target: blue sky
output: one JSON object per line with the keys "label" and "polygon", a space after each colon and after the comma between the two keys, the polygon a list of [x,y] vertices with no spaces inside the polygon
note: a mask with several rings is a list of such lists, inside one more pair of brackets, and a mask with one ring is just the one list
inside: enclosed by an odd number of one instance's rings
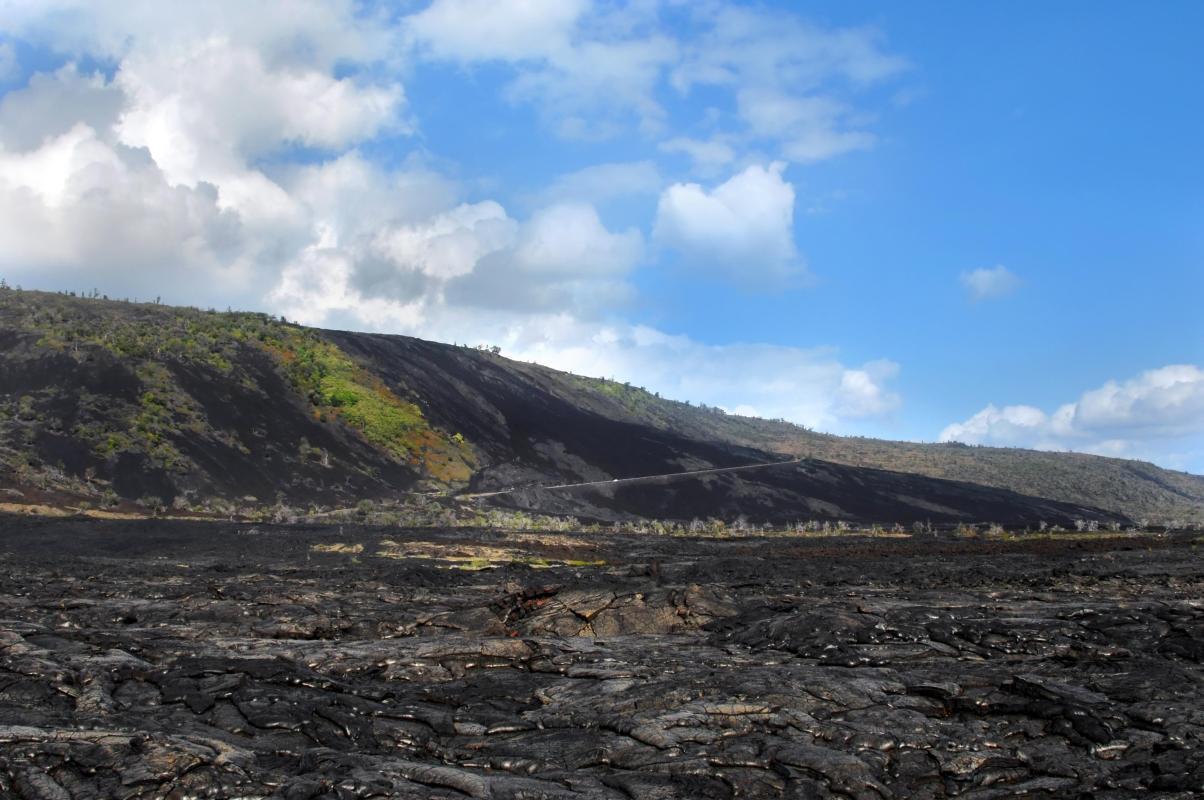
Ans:
{"label": "blue sky", "polygon": [[1142,458],[1204,473],[1204,158],[1204,90],[1198,38],[1204,11],[1198,3],[767,3],[436,0],[397,7],[333,2],[269,8],[219,2],[184,11],[135,2],[0,4],[0,219],[0,274],[27,287],[100,290],[202,305],[261,308],[311,323],[502,345],[504,353],[586,373],[612,375],[678,397],[844,433],[1079,450]]}

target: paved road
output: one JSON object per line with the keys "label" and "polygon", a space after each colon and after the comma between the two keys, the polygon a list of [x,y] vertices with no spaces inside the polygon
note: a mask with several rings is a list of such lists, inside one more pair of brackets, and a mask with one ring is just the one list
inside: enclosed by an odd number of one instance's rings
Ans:
{"label": "paved road", "polygon": [[623,486],[704,475],[756,470],[801,463],[805,459],[796,458],[778,462],[762,463],[730,467],[722,467],[654,475],[576,483],[536,486],[520,486],[489,492],[458,495],[468,499],[490,497],[530,490],[564,490],[603,486]]}
{"label": "paved road", "polygon": [[[795,458],[784,461],[705,469],[671,473],[587,482],[549,485],[526,485],[488,492],[470,493],[454,495],[461,499],[472,499],[492,497],[530,490],[567,490],[600,486],[611,486],[615,487],[713,474],[756,470],[801,463],[805,459]],[[354,507],[332,509],[307,515],[311,518],[328,517],[354,510]],[[411,492],[406,494],[410,496],[443,496],[444,492],[434,492]]]}

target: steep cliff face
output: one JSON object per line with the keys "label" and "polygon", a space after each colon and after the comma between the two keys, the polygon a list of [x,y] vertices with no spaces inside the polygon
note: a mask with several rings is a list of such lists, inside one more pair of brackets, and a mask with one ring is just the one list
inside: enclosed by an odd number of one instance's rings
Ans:
{"label": "steep cliff face", "polygon": [[[345,505],[424,491],[471,492],[650,475],[769,462],[803,454],[815,442],[865,442],[824,437],[784,423],[750,420],[658,398],[640,389],[521,363],[487,352],[404,337],[307,329],[258,314],[221,313],[8,290],[0,293],[0,484],[24,496],[75,497],[102,504],[124,499],[214,508],[230,503]],[[1065,523],[1078,516],[1107,520],[1132,516],[1126,508],[1030,478],[1021,492],[1007,480],[978,481],[949,470],[938,476],[889,470],[890,458],[868,459],[830,447],[824,458],[767,470],[565,492],[530,490],[498,497],[496,502],[537,510],[593,516],[640,515],[679,518],[744,515],[756,520],[839,519],[888,522],[979,520]],[[1190,504],[1192,497],[1155,467],[1145,464],[1133,480]],[[1074,461],[1077,470],[1112,470],[1112,460]]]}

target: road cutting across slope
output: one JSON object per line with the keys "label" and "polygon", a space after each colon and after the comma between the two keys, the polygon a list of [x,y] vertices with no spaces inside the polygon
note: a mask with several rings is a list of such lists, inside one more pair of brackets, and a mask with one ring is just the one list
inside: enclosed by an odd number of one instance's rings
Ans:
{"label": "road cutting across slope", "polygon": [[777,462],[761,463],[728,467],[720,467],[635,477],[606,479],[606,480],[562,484],[518,486],[489,492],[481,492],[457,495],[461,498],[472,499],[498,496],[533,490],[547,491],[609,486],[614,487],[627,486],[693,477],[704,475],[756,470],[802,463],[806,459],[794,458]]}

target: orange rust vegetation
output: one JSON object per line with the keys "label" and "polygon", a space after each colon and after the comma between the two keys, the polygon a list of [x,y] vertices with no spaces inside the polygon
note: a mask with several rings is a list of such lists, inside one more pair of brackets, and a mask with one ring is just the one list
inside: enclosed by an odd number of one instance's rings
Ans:
{"label": "orange rust vegetation", "polygon": [[284,329],[262,345],[276,359],[291,382],[312,404],[316,418],[335,418],[353,430],[368,443],[387,452],[398,460],[412,465],[428,477],[442,483],[465,483],[472,475],[476,462],[474,451],[461,435],[448,433],[432,427],[417,404],[399,397],[384,381],[364,368],[332,343],[302,329]]}

